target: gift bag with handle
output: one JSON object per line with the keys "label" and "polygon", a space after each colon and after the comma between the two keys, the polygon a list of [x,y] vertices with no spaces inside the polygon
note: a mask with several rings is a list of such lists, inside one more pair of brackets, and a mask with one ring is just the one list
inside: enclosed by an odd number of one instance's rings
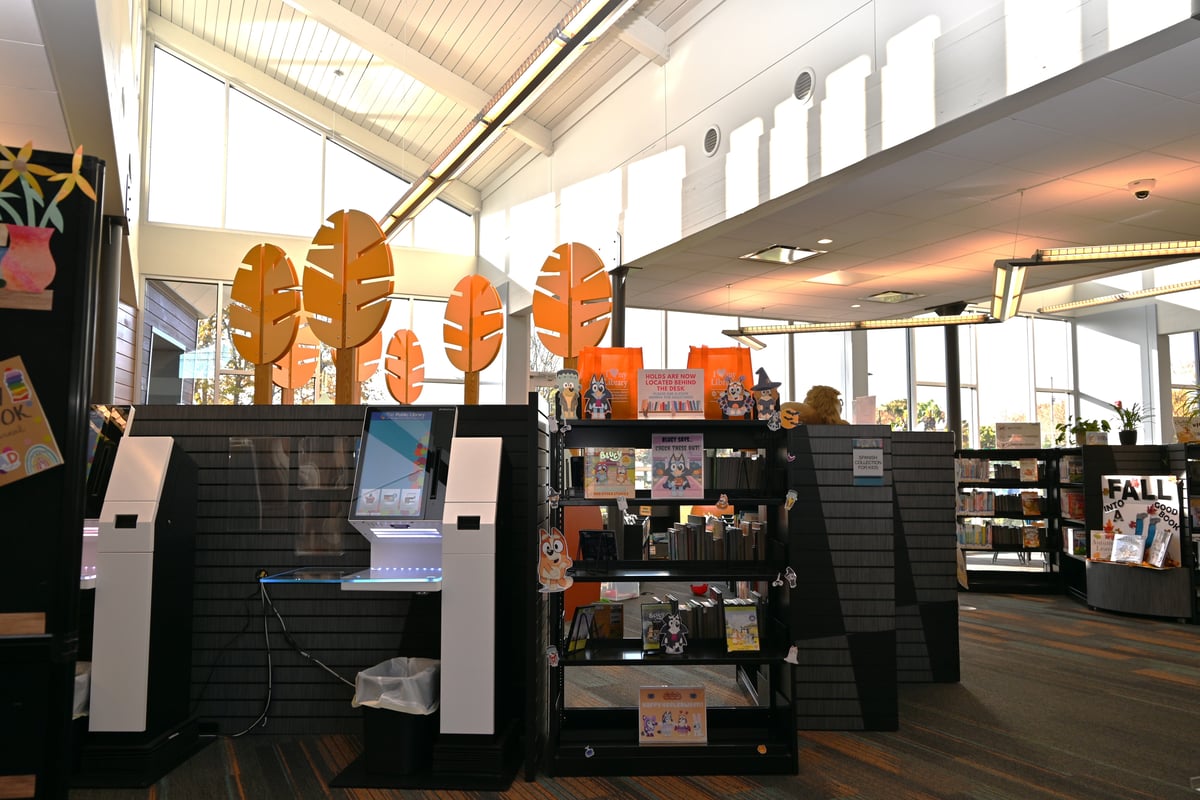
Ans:
{"label": "gift bag with handle", "polygon": [[580,389],[584,418],[637,419],[637,387],[638,373],[643,364],[641,347],[586,347],[581,350],[578,361]]}
{"label": "gift bag with handle", "polygon": [[703,369],[705,382],[704,415],[706,419],[754,419],[754,400],[751,388],[754,383],[749,348],[735,346],[727,347],[692,346],[689,352],[687,368]]}

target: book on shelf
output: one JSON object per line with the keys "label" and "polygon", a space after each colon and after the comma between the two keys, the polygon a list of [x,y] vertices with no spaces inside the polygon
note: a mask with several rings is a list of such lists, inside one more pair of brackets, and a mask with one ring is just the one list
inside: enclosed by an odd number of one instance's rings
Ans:
{"label": "book on shelf", "polygon": [[1092,530],[1090,533],[1090,556],[1086,549],[1081,555],[1089,555],[1089,558],[1094,561],[1108,561],[1112,560],[1113,547],[1114,543],[1114,533],[1101,530]]}
{"label": "book on shelf", "polygon": [[624,606],[618,602],[596,602],[580,608],[590,609],[591,615],[591,623],[590,634],[593,639],[624,639]]}
{"label": "book on shelf", "polygon": [[579,531],[579,549],[578,556],[580,560],[589,561],[617,561],[617,545],[615,532],[607,529],[586,529]]}
{"label": "book on shelf", "polygon": [[1036,458],[1023,458],[1019,460],[1020,474],[1020,482],[1038,482],[1040,477],[1038,467],[1039,463]]}
{"label": "book on shelf", "polygon": [[594,609],[590,606],[581,606],[576,609],[573,615],[568,638],[567,652],[576,652],[586,649],[588,639],[592,638],[594,631]]}
{"label": "book on shelf", "polygon": [[704,495],[704,457],[703,434],[653,434],[651,442],[651,460],[653,468],[653,481],[651,488],[651,499],[702,499]]}
{"label": "book on shelf", "polygon": [[1060,510],[1063,515],[1071,519],[1078,520],[1084,520],[1086,515],[1084,495],[1082,491],[1074,490],[1064,490],[1060,496]]}
{"label": "book on shelf", "polygon": [[1115,563],[1138,564],[1142,563],[1145,545],[1145,539],[1135,534],[1114,534],[1111,562]]}
{"label": "book on shelf", "polygon": [[701,686],[659,686],[639,687],[638,744],[653,745],[698,745],[707,743],[707,727],[705,687]]}
{"label": "book on shelf", "polygon": [[1022,530],[1022,546],[1026,549],[1038,549],[1044,546],[1042,530],[1035,526],[1025,526]]}
{"label": "book on shelf", "polygon": [[656,600],[640,604],[642,647],[643,651],[657,651],[661,648],[660,635],[666,615],[675,612],[676,606],[669,602]]}
{"label": "book on shelf", "polygon": [[1023,516],[1035,516],[1042,513],[1042,497],[1035,491],[1024,491],[1020,492],[1021,512]]}
{"label": "book on shelf", "polygon": [[759,628],[758,624],[759,610],[757,605],[748,600],[744,601],[730,600],[724,607],[726,648],[728,652],[751,651],[759,651]]}
{"label": "book on shelf", "polygon": [[1156,568],[1163,568],[1167,558],[1169,548],[1173,535],[1173,531],[1169,529],[1159,531],[1147,547],[1144,558],[1145,562]]}
{"label": "book on shelf", "polygon": [[647,532],[645,539],[645,558],[648,560],[665,560],[670,558],[670,531],[652,531]]}
{"label": "book on shelf", "polygon": [[590,499],[599,499],[623,497],[632,498],[636,496],[635,477],[636,448],[584,448],[584,497]]}
{"label": "book on shelf", "polygon": [[1083,461],[1081,456],[1075,455],[1063,455],[1059,463],[1059,478],[1060,482],[1071,483],[1083,483]]}

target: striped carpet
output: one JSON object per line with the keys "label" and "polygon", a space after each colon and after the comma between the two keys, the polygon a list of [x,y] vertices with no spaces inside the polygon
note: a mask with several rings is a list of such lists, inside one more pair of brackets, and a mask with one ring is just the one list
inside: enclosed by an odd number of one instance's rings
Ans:
{"label": "striped carpet", "polygon": [[960,594],[962,682],[949,685],[902,686],[900,692],[900,730],[886,733],[800,732],[800,775],[771,777],[546,778],[526,783],[520,776],[508,791],[497,793],[328,788],[327,782],[360,754],[360,740],[351,736],[276,737],[263,734],[216,741],[148,790],[74,789],[70,800],[291,800],[298,798],[373,800],[412,798],[603,800],[608,798],[761,800],[808,798],[834,800],[1119,800],[1199,797],[1188,785],[1194,775],[1200,784],[1200,626],[1095,612],[1064,596]]}

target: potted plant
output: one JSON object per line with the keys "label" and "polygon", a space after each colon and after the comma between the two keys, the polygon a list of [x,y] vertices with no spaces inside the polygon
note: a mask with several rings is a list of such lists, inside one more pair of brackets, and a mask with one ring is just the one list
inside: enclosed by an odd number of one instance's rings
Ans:
{"label": "potted plant", "polygon": [[1145,410],[1141,404],[1136,403],[1126,406],[1119,400],[1109,406],[1116,411],[1121,427],[1119,431],[1120,443],[1124,445],[1136,444],[1139,424],[1150,419],[1152,415],[1149,411]]}
{"label": "potted plant", "polygon": [[1072,436],[1076,445],[1091,444],[1107,444],[1107,434],[1112,428],[1107,420],[1080,419],[1076,421],[1073,417],[1069,417],[1066,423],[1057,423],[1056,428],[1057,434],[1054,442],[1060,446],[1066,443],[1068,433]]}

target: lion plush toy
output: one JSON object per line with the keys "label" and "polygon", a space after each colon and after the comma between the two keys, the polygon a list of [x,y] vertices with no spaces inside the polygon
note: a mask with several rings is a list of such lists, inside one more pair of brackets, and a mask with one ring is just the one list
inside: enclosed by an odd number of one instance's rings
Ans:
{"label": "lion plush toy", "polygon": [[808,392],[802,403],[784,405],[792,405],[795,415],[796,421],[805,424],[850,424],[841,417],[842,403],[839,390],[832,387],[820,385],[814,385]]}

